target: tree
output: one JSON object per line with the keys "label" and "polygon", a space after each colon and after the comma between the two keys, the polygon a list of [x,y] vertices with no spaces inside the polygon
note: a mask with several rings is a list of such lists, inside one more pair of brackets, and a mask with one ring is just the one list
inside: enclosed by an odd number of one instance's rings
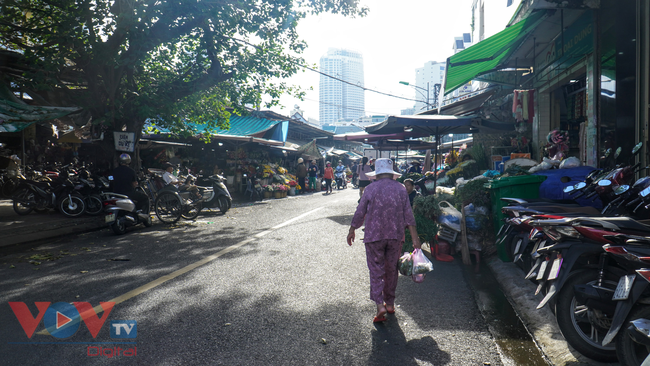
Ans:
{"label": "tree", "polygon": [[[272,96],[266,107],[277,104],[281,93],[301,94],[300,90],[283,82],[272,82],[295,74],[303,60],[300,55],[307,45],[297,36],[296,25],[309,13],[331,12],[349,16],[364,16],[368,9],[358,6],[358,0],[32,0],[4,0],[0,7],[0,77],[15,92],[27,94],[37,103],[46,105],[83,107],[84,113],[77,116],[75,123],[81,126],[89,122],[105,131],[134,131],[138,139],[146,119],[180,134],[192,134],[185,122],[208,124],[209,128],[228,128],[229,109],[239,114],[245,113],[245,104],[261,105],[261,94]],[[106,133],[106,146],[112,146],[112,133]]]}

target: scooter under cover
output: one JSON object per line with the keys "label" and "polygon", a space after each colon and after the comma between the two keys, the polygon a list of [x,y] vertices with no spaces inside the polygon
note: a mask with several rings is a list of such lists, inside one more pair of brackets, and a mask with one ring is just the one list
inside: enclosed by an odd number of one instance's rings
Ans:
{"label": "scooter under cover", "polygon": [[536,308],[540,309],[546,305],[562,288],[568,277],[572,274],[571,269],[579,258],[586,253],[603,253],[602,244],[577,241],[565,241],[556,244],[552,247],[552,251],[560,251],[563,259],[559,275],[550,285],[549,291]]}
{"label": "scooter under cover", "polygon": [[627,300],[618,301],[609,331],[608,331],[602,342],[603,347],[613,341],[627,317],[629,313],[649,284],[646,280],[637,275],[636,282],[635,280]]}

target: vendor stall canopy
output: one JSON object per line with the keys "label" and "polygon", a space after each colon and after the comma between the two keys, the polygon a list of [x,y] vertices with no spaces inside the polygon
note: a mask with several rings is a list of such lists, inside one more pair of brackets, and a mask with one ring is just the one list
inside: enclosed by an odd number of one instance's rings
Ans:
{"label": "vendor stall canopy", "polygon": [[499,134],[514,130],[514,124],[490,121],[476,115],[468,116],[428,115],[414,115],[412,116],[389,116],[386,121],[366,127],[366,132],[370,134],[389,134],[406,133],[412,137],[420,137],[453,133],[459,134],[466,133],[495,133]]}
{"label": "vendor stall canopy", "polygon": [[528,17],[498,33],[448,58],[444,86],[444,95],[446,95],[480,75],[496,70],[503,66],[509,60],[509,56],[511,56],[527,38],[529,34],[535,30],[549,15],[549,11],[544,10],[535,12]]}
{"label": "vendor stall canopy", "polygon": [[82,109],[75,107],[59,107],[37,106],[14,102],[4,99],[0,99],[0,132],[19,132],[34,123],[41,122],[58,118],[80,111]]}

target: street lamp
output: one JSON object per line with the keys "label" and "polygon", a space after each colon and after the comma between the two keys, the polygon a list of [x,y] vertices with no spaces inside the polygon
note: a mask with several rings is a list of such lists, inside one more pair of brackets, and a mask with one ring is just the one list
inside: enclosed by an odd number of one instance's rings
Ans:
{"label": "street lamp", "polygon": [[429,110],[432,109],[432,105],[430,104],[429,91],[429,82],[427,82],[427,87],[426,89],[415,85],[412,85],[408,82],[403,81],[399,81],[399,83],[405,85],[413,87],[424,97],[424,94],[418,90],[426,90],[426,102],[427,107]]}

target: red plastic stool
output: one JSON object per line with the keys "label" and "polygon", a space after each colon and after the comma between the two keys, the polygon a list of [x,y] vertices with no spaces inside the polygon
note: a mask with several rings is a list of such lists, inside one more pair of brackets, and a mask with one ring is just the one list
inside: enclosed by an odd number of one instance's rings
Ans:
{"label": "red plastic stool", "polygon": [[451,262],[455,259],[450,255],[449,255],[451,247],[449,243],[443,240],[438,239],[437,242],[434,247],[434,255],[436,260],[441,261],[447,262]]}

